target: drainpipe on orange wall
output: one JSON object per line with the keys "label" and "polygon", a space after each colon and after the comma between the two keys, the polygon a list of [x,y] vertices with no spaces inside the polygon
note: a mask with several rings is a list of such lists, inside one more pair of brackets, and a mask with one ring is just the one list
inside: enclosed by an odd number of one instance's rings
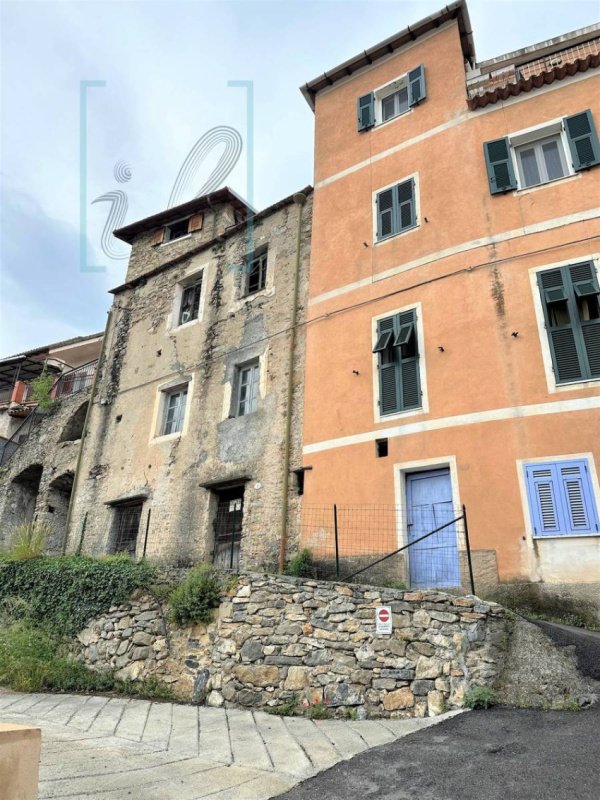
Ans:
{"label": "drainpipe on orange wall", "polygon": [[291,423],[293,408],[293,401],[295,353],[297,318],[299,287],[303,217],[302,210],[307,198],[303,193],[296,193],[293,198],[298,207],[298,216],[294,283],[292,303],[291,330],[289,348],[286,419],[284,440],[283,477],[283,486],[279,564],[279,571],[283,572],[285,566],[287,546],[288,520],[288,503],[291,439]]}
{"label": "drainpipe on orange wall", "polygon": [[65,556],[69,535],[69,531],[72,513],[79,475],[85,439],[86,439],[89,420],[101,366],[103,362],[113,311],[109,310],[107,322],[92,386],[81,437],[73,480],[73,484],[70,497],[65,526],[65,531],[61,551]]}

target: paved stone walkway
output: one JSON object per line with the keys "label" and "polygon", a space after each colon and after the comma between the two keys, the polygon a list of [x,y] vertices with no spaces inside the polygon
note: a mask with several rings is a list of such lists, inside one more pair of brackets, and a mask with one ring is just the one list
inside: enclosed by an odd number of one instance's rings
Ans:
{"label": "paved stone walkway", "polygon": [[261,800],[276,796],[303,780],[373,747],[391,742],[443,720],[454,713],[428,719],[365,721],[312,721],[302,718],[282,718],[264,713],[233,709],[219,709],[96,696],[45,694],[21,694],[7,692],[0,694],[0,721],[33,724],[42,728],[42,749],[40,773],[40,799],[69,798],[108,800],[194,800],[204,798],[215,800]]}

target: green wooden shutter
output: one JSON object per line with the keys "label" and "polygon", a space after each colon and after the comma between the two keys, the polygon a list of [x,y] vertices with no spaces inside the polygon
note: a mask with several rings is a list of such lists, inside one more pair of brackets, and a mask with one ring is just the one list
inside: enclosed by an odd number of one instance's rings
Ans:
{"label": "green wooden shutter", "polygon": [[[398,348],[398,355],[400,360],[401,402],[402,411],[420,407],[421,403],[421,395],[419,373],[419,359],[415,309],[398,314],[397,323],[398,333],[395,340],[401,342]],[[408,349],[411,355],[405,355]]]}
{"label": "green wooden shutter", "polygon": [[374,126],[375,118],[374,110],[375,98],[374,93],[372,93],[359,97],[357,102],[358,108],[358,131],[366,130]]}
{"label": "green wooden shutter", "polygon": [[[377,348],[381,342],[385,342],[385,348],[378,351],[379,393],[379,405],[381,414],[389,414],[400,410],[400,385],[399,366],[396,356],[396,348],[392,346],[390,340],[396,329],[396,317],[392,316],[378,321],[377,333],[378,337]],[[385,335],[389,333],[389,338]]]}
{"label": "green wooden shutter", "polygon": [[417,105],[426,98],[426,89],[424,71],[424,65],[419,66],[408,73],[408,89],[409,107]]}
{"label": "green wooden shutter", "polygon": [[[538,284],[540,289],[555,374],[557,382],[566,382],[579,380],[585,378],[585,372],[582,361],[581,352],[580,332],[574,323],[577,310],[569,298],[568,286],[565,282],[565,275],[561,269],[555,269],[538,273]],[[569,315],[569,323],[553,326],[551,322],[551,302],[563,301],[567,300]]]}
{"label": "green wooden shutter", "polygon": [[590,109],[578,114],[564,118],[564,124],[568,139],[575,171],[579,171],[600,164],[600,145]]}
{"label": "green wooden shutter", "polygon": [[[600,288],[593,262],[585,262],[569,267],[569,273],[575,296],[580,302],[584,300],[597,306],[598,301],[597,297],[600,292]],[[593,378],[600,377],[600,318],[595,317],[587,320],[579,318],[579,322],[587,364],[588,377]]]}
{"label": "green wooden shutter", "polygon": [[414,188],[414,182],[412,178],[411,180],[402,183],[397,186],[397,212],[398,216],[397,221],[397,230],[399,231],[413,227],[416,223]]}
{"label": "green wooden shutter", "polygon": [[381,239],[398,232],[397,193],[393,190],[397,187],[393,187],[379,193],[376,198],[377,208],[377,238]]}
{"label": "green wooden shutter", "polygon": [[509,138],[504,138],[484,143],[484,153],[490,189],[491,194],[503,193],[517,188],[517,185],[511,157]]}

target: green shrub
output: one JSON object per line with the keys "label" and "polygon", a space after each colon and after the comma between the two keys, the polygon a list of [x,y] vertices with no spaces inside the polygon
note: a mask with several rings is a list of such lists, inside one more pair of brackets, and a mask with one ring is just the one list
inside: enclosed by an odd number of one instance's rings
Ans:
{"label": "green shrub", "polygon": [[299,552],[290,560],[286,564],[284,574],[297,577],[315,577],[315,566],[311,552],[308,548],[304,548]]}
{"label": "green shrub", "polygon": [[170,596],[171,616],[172,621],[180,625],[184,625],[192,623],[207,623],[212,620],[213,610],[219,606],[224,589],[223,577],[211,565],[201,564],[190,571],[186,577]]}
{"label": "green shrub", "polygon": [[47,557],[43,556],[26,560],[17,560],[9,555],[0,558],[0,604],[5,606],[9,598],[18,598],[27,610],[27,616],[31,621],[59,631],[65,635],[73,635],[81,630],[89,619],[107,611],[110,606],[125,602],[134,590],[148,587],[154,576],[154,570],[145,562],[138,563],[125,556],[118,556],[95,559],[79,556]]}
{"label": "green shrub", "polygon": [[39,522],[37,523],[24,523],[17,526],[14,530],[10,548],[7,554],[9,558],[17,560],[25,560],[38,557],[43,555],[46,542],[52,531],[51,526],[45,522]]}
{"label": "green shrub", "polygon": [[39,408],[44,409],[50,408],[55,402],[50,393],[56,380],[56,376],[47,373],[45,366],[43,372],[29,384],[28,399],[36,403]]}
{"label": "green shrub", "polygon": [[298,702],[297,697],[294,693],[290,698],[279,705],[265,708],[265,711],[273,715],[286,716],[294,716],[297,711]]}
{"label": "green shrub", "polygon": [[318,701],[311,705],[308,710],[308,714],[309,718],[315,720],[328,719],[330,716],[330,710],[326,704],[322,701]]}
{"label": "green shrub", "polygon": [[486,709],[495,704],[496,700],[494,692],[487,687],[473,687],[465,694],[465,705],[471,709]]}

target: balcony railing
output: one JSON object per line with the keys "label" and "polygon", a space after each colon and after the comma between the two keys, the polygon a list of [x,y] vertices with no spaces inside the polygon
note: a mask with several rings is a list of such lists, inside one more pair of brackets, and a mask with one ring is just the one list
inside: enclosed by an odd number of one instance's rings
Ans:
{"label": "balcony railing", "polygon": [[73,395],[92,386],[98,362],[98,360],[94,360],[61,375],[57,380],[53,387],[52,394],[56,399]]}

